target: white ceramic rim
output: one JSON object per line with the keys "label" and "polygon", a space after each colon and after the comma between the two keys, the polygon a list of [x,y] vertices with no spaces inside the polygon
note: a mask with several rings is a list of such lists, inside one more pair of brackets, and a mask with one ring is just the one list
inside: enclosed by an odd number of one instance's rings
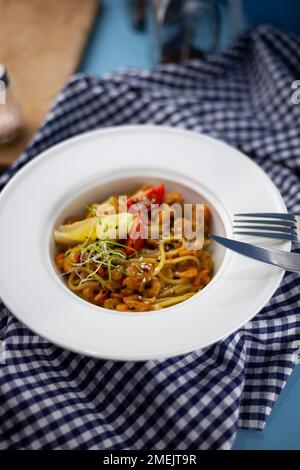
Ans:
{"label": "white ceramic rim", "polygon": [[[115,346],[116,340],[112,342],[111,347],[104,343],[104,332],[99,339],[99,347],[95,347],[95,337],[93,345],[89,345],[88,335],[84,342],[77,337],[83,330],[74,326],[74,342],[67,330],[59,331],[60,322],[64,328],[71,319],[61,319],[58,326],[46,320],[51,314],[51,308],[41,300],[23,302],[14,295],[14,291],[3,271],[10,268],[6,262],[0,268],[0,287],[2,300],[14,314],[33,331],[60,346],[73,351],[97,357],[119,360],[142,360],[163,358],[186,353],[211,344],[227,336],[251,319],[267,302],[278,286],[285,271],[262,264],[256,265],[260,278],[268,278],[268,285],[264,286],[263,294],[246,305],[238,320],[220,329],[218,323],[215,324],[215,333],[206,334],[206,338],[192,334],[197,324],[196,309],[202,306],[211,315],[215,308],[220,310],[220,297],[224,292],[224,277],[234,266],[234,261],[242,267],[249,267],[249,260],[227,252],[222,266],[212,281],[204,290],[185,302],[161,311],[126,315],[94,306],[82,300],[69,291],[56,275],[49,254],[49,239],[53,225],[61,209],[62,199],[70,200],[93,181],[107,180],[114,170],[119,169],[116,161],[110,161],[110,169],[91,176],[91,167],[80,167],[82,178],[81,184],[70,188],[58,195],[55,201],[50,200],[46,209],[48,225],[43,220],[38,228],[43,244],[31,247],[36,256],[43,260],[40,266],[43,273],[42,279],[48,279],[45,285],[39,284],[40,291],[47,294],[44,299],[52,299],[54,304],[57,296],[67,312],[70,307],[76,310],[79,321],[78,308],[82,315],[94,313],[95,328],[101,324],[106,333],[110,332],[112,340],[115,333],[121,345],[119,349]],[[243,154],[225,144],[210,137],[179,129],[156,126],[124,126],[89,132],[60,143],[44,152],[29,163],[12,178],[0,195],[0,218],[14,191],[18,191],[19,186],[38,169],[40,175],[47,170],[47,166],[51,159],[60,158],[63,165],[61,154],[91,142],[95,139],[100,141],[105,138],[131,139],[141,135],[162,141],[167,138],[193,142],[216,151],[224,154],[237,165],[241,162],[262,180],[266,190],[271,193],[274,200],[272,207],[268,206],[269,210],[286,212],[286,208],[278,190],[267,176],[256,164]],[[188,173],[178,163],[172,162],[174,168],[167,175],[177,181],[181,173],[181,183],[189,185],[209,198],[213,198],[215,206],[219,204],[222,194],[216,196],[202,181],[200,185],[192,172]],[[160,156],[156,166],[125,164],[122,169],[123,174],[130,173],[161,175]],[[122,350],[122,338],[120,331],[130,335],[131,328],[135,335],[141,335],[146,347],[140,340],[134,345],[134,336],[126,341],[126,347]],[[228,207],[228,200],[222,204],[223,214],[227,213],[224,222],[226,235],[230,235],[231,231],[229,223],[231,211]],[[44,307],[49,311],[37,321],[37,317],[29,314],[29,304],[32,309]],[[0,240],[0,256],[5,258],[5,252],[1,247],[10,243],[7,231]],[[247,280],[242,282],[236,281],[236,288],[247,289]],[[152,338],[152,343],[148,341],[157,327],[159,331],[158,338]],[[26,281],[31,275],[30,270],[25,267]],[[169,345],[162,347],[164,337]],[[236,204],[237,211],[246,209]],[[185,164],[191,156],[185,155]],[[167,334],[172,330],[171,341]],[[288,249],[289,245],[285,244],[283,249]]]}

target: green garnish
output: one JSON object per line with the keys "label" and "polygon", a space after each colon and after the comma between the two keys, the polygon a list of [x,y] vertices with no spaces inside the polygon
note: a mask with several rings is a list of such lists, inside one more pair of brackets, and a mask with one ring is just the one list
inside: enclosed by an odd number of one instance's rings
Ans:
{"label": "green garnish", "polygon": [[91,206],[87,204],[83,204],[85,205],[83,207],[89,212],[91,212],[96,211],[94,210],[96,209]]}
{"label": "green garnish", "polygon": [[[88,276],[81,278],[81,283],[93,279],[97,280],[103,285],[107,282],[100,277],[97,273],[99,267],[103,267],[107,269],[109,283],[111,280],[111,269],[118,269],[125,274],[126,272],[123,266],[127,261],[126,255],[119,248],[126,247],[121,243],[107,239],[102,239],[88,244],[81,244],[67,250],[64,256],[66,256],[72,252],[80,252],[80,258],[78,262],[73,264],[73,269],[69,272],[74,271],[78,273],[80,269],[84,268],[84,270],[88,272]],[[94,271],[90,269],[91,264],[97,267]]]}

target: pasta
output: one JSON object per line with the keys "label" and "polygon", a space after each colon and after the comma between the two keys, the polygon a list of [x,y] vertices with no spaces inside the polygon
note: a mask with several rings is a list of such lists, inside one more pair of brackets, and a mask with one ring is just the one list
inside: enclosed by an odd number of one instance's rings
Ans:
{"label": "pasta", "polygon": [[[161,309],[175,305],[188,299],[194,295],[211,281],[214,266],[212,256],[209,249],[210,241],[208,235],[211,219],[211,215],[208,206],[204,205],[204,243],[199,247],[189,248],[187,240],[183,234],[180,239],[175,232],[175,216],[170,211],[169,232],[167,238],[162,236],[166,223],[166,213],[157,208],[161,203],[183,205],[185,201],[181,193],[165,193],[164,184],[156,186],[145,185],[127,199],[127,216],[121,209],[116,196],[112,196],[101,204],[94,203],[86,208],[85,219],[70,218],[53,233],[58,251],[55,257],[55,262],[61,276],[65,278],[68,288],[83,299],[96,305],[121,312],[141,312]],[[141,236],[142,230],[136,235],[137,229],[142,229],[148,233],[151,224],[155,224],[159,235],[157,239]],[[130,225],[126,238],[124,232],[120,232],[121,219]],[[180,223],[188,223],[191,227],[195,225],[195,210],[190,220],[181,219]],[[119,229],[119,237],[112,237],[113,230]],[[156,213],[152,209],[154,203],[156,206]],[[135,236],[131,236],[134,228]]]}

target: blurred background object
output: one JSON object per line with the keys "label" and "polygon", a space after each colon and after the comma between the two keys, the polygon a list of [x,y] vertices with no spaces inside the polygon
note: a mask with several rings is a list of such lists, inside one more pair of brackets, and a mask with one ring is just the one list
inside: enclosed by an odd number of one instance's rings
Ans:
{"label": "blurred background object", "polygon": [[128,0],[131,6],[132,10],[132,23],[134,27],[138,30],[144,30],[146,21],[147,0]]}
{"label": "blurred background object", "polygon": [[243,9],[246,21],[247,28],[263,23],[269,23],[280,29],[298,34],[300,34],[300,0],[243,0]]}
{"label": "blurred background object", "polygon": [[0,34],[0,59],[8,68],[12,80],[16,98],[21,104],[24,117],[24,127],[16,139],[0,146],[0,165],[7,165],[15,160],[25,148],[44,118],[55,97],[70,75],[75,72],[87,39],[88,34],[95,18],[99,4],[98,0],[53,0],[49,1],[33,0],[16,0],[12,1],[0,0],[1,23]]}
{"label": "blurred background object", "polygon": [[15,138],[21,128],[21,113],[20,108],[18,104],[15,100],[7,70],[3,64],[0,64],[0,144],[8,142]]}
{"label": "blurred background object", "polygon": [[[41,123],[59,90],[63,87],[67,79],[77,69],[99,75],[115,71],[124,67],[132,67],[150,69],[158,62],[176,62],[197,57],[201,58],[226,49],[234,39],[251,27],[263,22],[270,23],[283,30],[300,33],[300,0],[100,0],[53,0],[46,2],[39,0],[0,0],[1,21],[0,38],[0,60],[8,67],[17,101],[21,104],[24,117],[24,125],[21,132],[10,142],[0,145],[0,165],[8,165],[21,154]],[[93,24],[93,30],[82,58],[82,53]],[[101,7],[98,15],[99,3]]]}
{"label": "blurred background object", "polygon": [[226,49],[234,39],[252,27],[262,23],[269,23],[283,30],[300,34],[300,0],[294,0],[169,0],[148,0],[152,7],[155,26],[152,31],[155,47],[154,54],[155,62],[178,62],[194,58],[201,57]]}
{"label": "blurred background object", "polygon": [[155,57],[157,62],[179,62],[190,59],[197,58],[202,58],[205,54],[215,52],[218,48],[220,28],[220,18],[219,5],[217,0],[152,0],[151,3],[155,25],[153,29],[155,48],[156,46]]}

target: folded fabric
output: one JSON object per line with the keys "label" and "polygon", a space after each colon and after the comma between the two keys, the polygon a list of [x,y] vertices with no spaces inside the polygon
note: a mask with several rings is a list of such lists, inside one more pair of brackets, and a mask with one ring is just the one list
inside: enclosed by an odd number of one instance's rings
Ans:
{"label": "folded fabric", "polygon": [[[176,358],[141,363],[104,361],[82,356],[60,349],[28,330],[1,303],[0,408],[0,449],[230,449],[238,426],[262,430],[275,401],[297,361],[300,344],[300,325],[299,276],[288,272],[273,298],[261,312],[241,329],[213,346]],[[292,82],[300,77],[300,39],[266,26],[260,26],[234,44],[229,51],[204,61],[192,61],[182,65],[162,65],[151,71],[130,70],[101,79],[81,74],[74,76],[62,91],[30,146],[14,166],[0,178],[1,187],[26,163],[42,151],[60,141],[91,129],[126,124],[147,123],[176,126],[206,133],[223,140],[245,152],[266,171],[280,190],[290,211],[300,213],[300,106],[293,98]],[[99,160],[105,157],[99,148]]]}

